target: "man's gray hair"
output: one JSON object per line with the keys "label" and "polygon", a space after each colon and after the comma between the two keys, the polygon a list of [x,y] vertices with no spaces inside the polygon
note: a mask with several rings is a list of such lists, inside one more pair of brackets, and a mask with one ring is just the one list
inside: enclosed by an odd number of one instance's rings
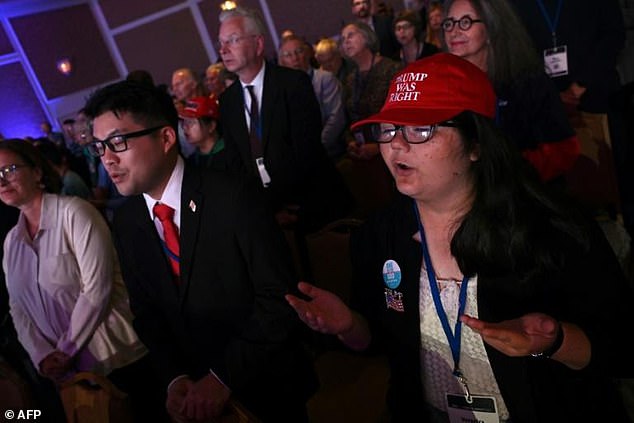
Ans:
{"label": "man's gray hair", "polygon": [[260,14],[256,10],[242,7],[237,7],[233,9],[222,11],[219,16],[220,23],[232,18],[241,17],[245,19],[245,31],[251,35],[266,35],[266,27]]}

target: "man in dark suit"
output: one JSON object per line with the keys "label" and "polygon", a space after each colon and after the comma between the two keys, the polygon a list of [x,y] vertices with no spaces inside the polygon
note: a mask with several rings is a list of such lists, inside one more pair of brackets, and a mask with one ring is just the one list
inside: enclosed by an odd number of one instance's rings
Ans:
{"label": "man in dark suit", "polygon": [[[303,233],[315,231],[327,223],[345,216],[351,208],[352,198],[341,176],[328,156],[321,142],[321,113],[308,75],[304,72],[281,67],[264,61],[264,42],[265,26],[260,16],[251,9],[237,8],[221,13],[219,34],[220,54],[227,69],[238,75],[239,81],[230,86],[220,97],[220,114],[226,148],[234,148],[238,150],[247,174],[259,177],[279,223],[284,227],[291,226]],[[253,120],[257,121],[251,133],[251,111],[257,111]],[[252,107],[252,94],[257,107]]]}
{"label": "man in dark suit", "polygon": [[379,51],[382,56],[396,60],[400,60],[399,55],[401,47],[395,35],[392,23],[392,17],[388,15],[371,14],[371,9],[370,0],[351,0],[351,12],[357,21],[365,23],[373,29],[379,40]]}
{"label": "man in dark suit", "polygon": [[[283,296],[295,282],[284,238],[261,197],[261,190],[250,184],[253,180],[210,170],[201,174],[185,164],[178,151],[177,112],[168,94],[161,90],[125,80],[105,87],[91,96],[86,107],[93,121],[94,141],[89,147],[101,160],[120,192],[130,198],[116,213],[113,223],[114,238],[135,319],[134,328],[148,348],[167,393],[167,410],[176,422],[214,418],[239,401],[264,421],[307,421],[305,403],[316,387],[315,375],[298,337],[299,325]],[[172,209],[173,216],[162,216],[158,207]]]}

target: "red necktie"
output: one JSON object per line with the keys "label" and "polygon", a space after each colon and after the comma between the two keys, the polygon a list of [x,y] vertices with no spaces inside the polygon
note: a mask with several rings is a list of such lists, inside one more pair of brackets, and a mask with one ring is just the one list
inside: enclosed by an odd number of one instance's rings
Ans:
{"label": "red necktie", "polygon": [[180,276],[179,255],[180,254],[178,230],[173,220],[175,210],[164,204],[156,203],[153,208],[153,212],[162,224],[164,237],[163,246],[165,252],[169,260],[173,274],[177,280]]}

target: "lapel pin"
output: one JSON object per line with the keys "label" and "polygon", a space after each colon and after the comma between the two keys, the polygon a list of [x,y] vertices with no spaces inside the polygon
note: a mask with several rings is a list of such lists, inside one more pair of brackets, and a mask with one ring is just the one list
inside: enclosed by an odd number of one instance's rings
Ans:
{"label": "lapel pin", "polygon": [[190,200],[189,205],[189,207],[192,212],[196,212],[196,207],[197,207],[193,200]]}

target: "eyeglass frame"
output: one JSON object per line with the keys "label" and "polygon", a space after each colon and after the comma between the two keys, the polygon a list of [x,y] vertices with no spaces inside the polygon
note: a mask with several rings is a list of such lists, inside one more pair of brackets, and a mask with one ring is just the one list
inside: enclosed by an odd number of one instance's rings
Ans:
{"label": "eyeglass frame", "polygon": [[[102,157],[106,151],[106,147],[113,152],[118,153],[128,150],[128,138],[135,138],[151,134],[156,131],[169,125],[163,124],[162,125],[124,134],[115,134],[110,136],[103,140],[100,140],[94,137],[92,142],[86,145],[87,152],[95,157]],[[120,143],[115,144],[110,141],[116,138],[122,138]],[[121,144],[123,148],[119,147]]]}
{"label": "eyeglass frame", "polygon": [[[403,30],[405,31],[410,29],[414,28],[415,25],[408,21],[398,21],[400,22],[394,25],[394,32],[397,32]],[[399,23],[401,22],[403,22],[404,23]]]}
{"label": "eyeglass frame", "polygon": [[[400,131],[406,143],[415,145],[418,144],[423,144],[432,139],[438,126],[447,127],[458,127],[457,122],[450,120],[439,122],[439,123],[428,125],[397,125],[386,122],[381,122],[370,125],[366,128],[367,132],[372,134],[371,127],[380,127],[380,125],[391,125],[394,127],[393,134],[389,140],[380,141],[373,135],[371,141],[381,144],[388,144],[393,141],[399,131]],[[429,130],[429,133],[425,139],[421,141],[410,141],[406,128],[423,128],[428,126]]]}
{"label": "eyeglass frame", "polygon": [[[468,15],[464,15],[458,19],[454,19],[451,17],[444,18],[441,22],[441,27],[444,32],[451,32],[455,29],[456,23],[460,29],[464,31],[468,31],[474,23],[484,23],[483,19],[473,19]],[[463,22],[467,22],[466,26],[461,23]],[[449,23],[451,23],[449,28],[447,27]]]}
{"label": "eyeglass frame", "polygon": [[224,41],[219,38],[216,44],[216,49],[219,51],[226,47],[228,48],[232,48],[238,44],[241,41],[246,38],[253,37],[257,37],[257,34],[253,34],[235,35],[235,34],[230,36],[227,40]]}
{"label": "eyeglass frame", "polygon": [[[15,175],[17,170],[21,168],[32,167],[28,165],[24,164],[25,165],[19,164],[10,164],[0,169],[0,182],[11,182],[15,180]],[[9,179],[9,175],[14,175],[12,176]]]}

